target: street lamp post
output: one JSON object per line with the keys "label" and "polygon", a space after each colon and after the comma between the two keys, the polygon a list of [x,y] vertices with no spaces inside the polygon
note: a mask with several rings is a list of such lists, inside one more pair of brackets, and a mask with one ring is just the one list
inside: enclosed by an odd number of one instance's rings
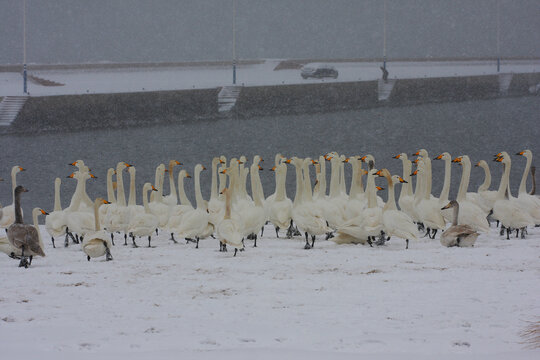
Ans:
{"label": "street lamp post", "polygon": [[23,90],[24,94],[27,94],[27,75],[26,54],[26,0],[24,0],[23,3],[23,8],[24,6],[23,13]]}
{"label": "street lamp post", "polygon": [[232,45],[233,59],[233,85],[236,85],[236,1],[238,0],[233,0],[233,21],[232,25],[233,37]]}

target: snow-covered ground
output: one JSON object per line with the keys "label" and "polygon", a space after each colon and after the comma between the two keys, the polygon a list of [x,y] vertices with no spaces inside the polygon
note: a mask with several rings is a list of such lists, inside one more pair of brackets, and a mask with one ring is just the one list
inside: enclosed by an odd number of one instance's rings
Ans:
{"label": "snow-covered ground", "polygon": [[146,241],[139,240],[140,248],[125,247],[118,238],[112,253],[115,261],[93,260],[88,262],[78,245],[52,247],[49,236],[42,226],[47,258],[35,258],[30,269],[17,268],[18,262],[1,255],[0,332],[2,358],[71,359],[159,359],[163,358],[200,359],[396,359],[539,359],[540,351],[527,349],[520,334],[531,321],[540,321],[540,228],[530,228],[528,239],[503,240],[493,226],[489,235],[481,235],[474,248],[443,248],[437,240],[422,239],[405,250],[404,240],[394,238],[385,246],[371,248],[359,245],[337,245],[330,241],[317,241],[314,249],[305,251],[302,239],[277,239],[270,224],[255,249],[248,240],[246,251],[238,254],[218,252],[218,240],[203,240],[198,250],[191,244],[173,244],[163,232],[154,240],[155,248],[145,248]]}
{"label": "snow-covered ground", "polygon": [[[231,66],[193,67],[185,67],[172,68],[139,68],[106,70],[102,69],[92,70],[66,70],[32,71],[31,73],[41,78],[64,84],[64,86],[42,86],[30,81],[28,85],[28,90],[32,96],[43,96],[73,94],[130,92],[214,88],[232,84],[232,70]],[[317,83],[322,82],[344,82],[374,80],[381,77],[380,63],[374,62],[329,63],[339,71],[338,79],[302,79],[298,69],[273,71],[282,60],[267,60],[260,64],[239,66],[237,70],[237,85],[249,86]],[[496,74],[496,62],[478,61],[388,62],[389,78],[412,78],[462,76]],[[0,74],[0,96],[21,95],[23,90],[22,74],[5,72]],[[504,61],[501,66],[501,73],[517,73],[540,72],[540,60],[516,60],[514,61]]]}

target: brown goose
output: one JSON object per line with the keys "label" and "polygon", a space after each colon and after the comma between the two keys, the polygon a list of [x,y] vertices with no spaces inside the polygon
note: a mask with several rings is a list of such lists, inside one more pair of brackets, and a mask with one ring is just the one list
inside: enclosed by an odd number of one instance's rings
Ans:
{"label": "brown goose", "polygon": [[[42,244],[37,227],[29,224],[24,224],[22,214],[20,198],[22,193],[29,191],[20,185],[15,188],[15,222],[8,227],[7,232],[7,236],[10,243],[15,249],[21,249],[21,260],[18,266],[27,268],[31,263],[33,256],[36,255],[45,256]],[[37,221],[37,215],[33,218]],[[28,256],[30,261],[28,261],[27,256]]]}

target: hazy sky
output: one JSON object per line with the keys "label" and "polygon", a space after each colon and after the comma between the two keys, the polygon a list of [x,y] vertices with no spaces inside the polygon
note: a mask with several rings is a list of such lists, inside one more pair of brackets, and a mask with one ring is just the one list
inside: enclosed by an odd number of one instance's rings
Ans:
{"label": "hazy sky", "polygon": [[[73,63],[106,61],[124,62],[211,60],[223,60],[232,58],[232,0],[27,0],[27,63]],[[240,59],[271,58],[361,58],[381,57],[383,45],[383,0],[237,0],[237,54]],[[493,56],[497,55],[497,0],[387,0],[387,53],[389,59],[404,57],[460,57]],[[540,0],[500,0],[500,44],[502,56],[540,56]],[[23,0],[0,0],[0,64],[22,63]]]}

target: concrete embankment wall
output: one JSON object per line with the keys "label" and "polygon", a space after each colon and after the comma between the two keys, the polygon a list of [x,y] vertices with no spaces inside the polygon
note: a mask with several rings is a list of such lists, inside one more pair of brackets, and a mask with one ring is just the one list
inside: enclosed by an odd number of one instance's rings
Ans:
{"label": "concrete embankment wall", "polygon": [[540,72],[529,74],[513,74],[507,90],[501,91],[501,79],[496,75],[442,78],[405,79],[396,81],[388,100],[379,100],[378,91],[379,81],[351,82],[339,83],[335,82],[311,84],[252,87],[243,87],[234,109],[228,114],[219,113],[217,100],[219,89],[193,90],[107,94],[72,95],[43,97],[31,97],[10,127],[0,127],[0,133],[14,133],[101,128],[115,128],[189,121],[200,119],[218,119],[224,116],[237,116],[241,117],[314,113],[361,109],[383,106],[402,106],[438,102],[450,102],[487,99],[508,96],[525,96],[532,95],[530,89],[540,84]]}

